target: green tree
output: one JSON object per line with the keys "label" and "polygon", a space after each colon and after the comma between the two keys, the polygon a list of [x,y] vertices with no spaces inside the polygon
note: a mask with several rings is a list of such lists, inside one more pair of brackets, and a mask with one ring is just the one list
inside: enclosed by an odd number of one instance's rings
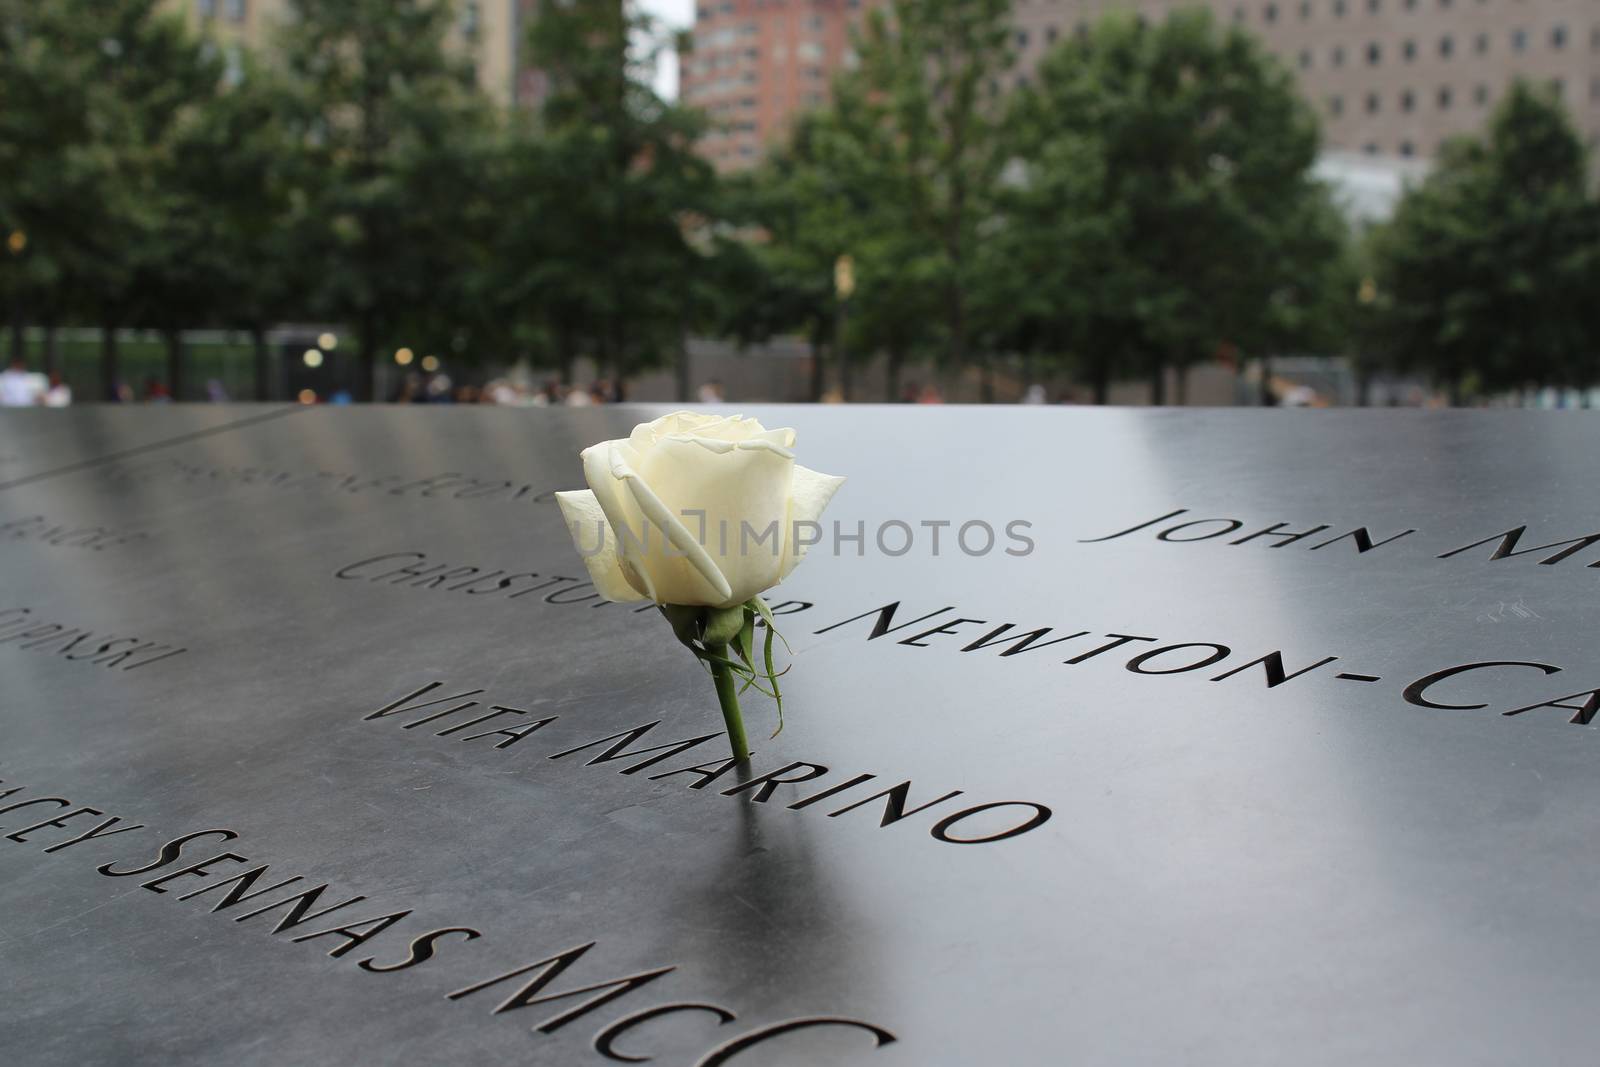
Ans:
{"label": "green tree", "polygon": [[174,150],[174,181],[191,216],[193,268],[185,272],[199,298],[189,316],[174,319],[180,327],[207,324],[247,330],[253,340],[253,399],[270,399],[274,391],[266,334],[269,325],[305,313],[314,287],[300,244],[309,230],[304,190],[311,180],[296,132],[304,127],[304,102],[275,67],[247,54],[242,56],[239,78],[214,96],[181,131]]}
{"label": "green tree", "polygon": [[[1187,367],[1229,345],[1245,348],[1288,344],[1297,315],[1264,313],[1274,300],[1302,309],[1312,301],[1291,295],[1307,284],[1299,272],[1322,245],[1296,231],[1310,219],[1324,226],[1337,219],[1315,207],[1326,195],[1309,176],[1319,142],[1315,116],[1295,91],[1291,75],[1248,33],[1219,25],[1205,10],[1182,10],[1155,25],[1128,15],[1110,14],[1081,39],[1063,42],[1042,63],[1036,84],[1018,93],[1012,114],[1023,168],[1007,231],[1018,258],[1035,265],[1032,276],[1050,279],[1059,315],[1034,298],[1027,308],[1039,321],[1038,334],[1082,352],[1099,399],[1114,371],[1139,365],[1150,373],[1155,402],[1164,402],[1165,370],[1176,367],[1181,391]],[[1337,244],[1336,230],[1319,231]]]}
{"label": "green tree", "polygon": [[820,111],[800,116],[786,143],[770,155],[748,179],[732,184],[735,219],[745,225],[753,272],[747,284],[740,288],[728,316],[728,330],[743,344],[793,330],[805,337],[811,349],[810,399],[819,401],[826,388],[827,349],[837,347],[835,334],[839,316],[834,273],[840,256],[849,253],[857,228],[852,221],[868,203],[866,190],[850,182],[842,163],[836,122],[830,112]]}
{"label": "green tree", "polygon": [[1595,353],[1600,331],[1592,294],[1600,245],[1600,221],[1588,189],[1586,151],[1564,108],[1552,93],[1518,82],[1493,113],[1485,139],[1462,138],[1448,144],[1427,180],[1404,195],[1392,220],[1373,236],[1372,249],[1376,278],[1375,331],[1383,350],[1392,354],[1397,370],[1430,374],[1457,402],[1468,387],[1498,390],[1549,384],[1587,387],[1597,381]]}
{"label": "green tree", "polygon": [[654,23],[628,6],[605,0],[543,5],[526,42],[531,61],[547,78],[548,89],[538,114],[517,117],[503,160],[503,180],[510,183],[495,230],[493,260],[484,278],[487,304],[498,306],[523,337],[552,352],[566,380],[578,355],[592,354],[604,374],[619,382],[637,370],[681,353],[685,324],[705,250],[689,237],[709,218],[715,182],[710,166],[692,150],[705,125],[700,114],[662,100],[650,84],[660,36]]}
{"label": "green tree", "polygon": [[[993,199],[1010,150],[1003,133],[1001,85],[1012,64],[1010,6],[1005,0],[893,0],[868,15],[858,40],[859,64],[836,80],[833,110],[838,135],[854,143],[839,152],[857,163],[852,175],[873,205],[857,231],[869,269],[862,278],[870,282],[876,255],[922,248],[907,285],[927,286],[936,299],[946,359],[955,366],[966,363],[979,322],[975,320],[975,292],[986,280],[978,257],[987,221],[993,217]],[[884,312],[872,320],[885,345],[900,333],[907,319],[888,329],[889,308],[901,307],[912,315],[917,304],[896,305],[894,294],[885,293]]]}
{"label": "green tree", "polygon": [[0,16],[0,200],[10,228],[28,235],[21,269],[9,285],[48,327],[68,313],[99,320],[103,328],[102,381],[109,390],[120,381],[116,328],[163,316],[171,278],[183,267],[181,253],[186,248],[188,212],[172,183],[174,142],[186,122],[216,89],[221,70],[177,15],[166,12],[159,0],[110,0],[92,5],[37,4],[5,0]]}
{"label": "green tree", "polygon": [[353,325],[357,335],[357,396],[371,398],[378,355],[408,326],[448,319],[454,280],[463,274],[456,237],[467,227],[459,212],[473,201],[481,143],[493,135],[493,113],[478,89],[470,64],[447,44],[455,9],[449,0],[292,0],[279,47],[289,76],[309,105],[298,138],[307,154],[306,231],[299,236],[300,267],[318,281],[316,301],[330,315]]}

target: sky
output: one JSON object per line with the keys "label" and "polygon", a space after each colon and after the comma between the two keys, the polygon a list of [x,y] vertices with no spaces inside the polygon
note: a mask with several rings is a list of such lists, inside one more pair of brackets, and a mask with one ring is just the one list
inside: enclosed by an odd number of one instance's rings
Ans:
{"label": "sky", "polygon": [[[673,29],[685,29],[693,25],[695,0],[637,0],[640,9]],[[664,54],[656,75],[655,85],[658,92],[667,99],[677,99],[677,57],[670,50]]]}

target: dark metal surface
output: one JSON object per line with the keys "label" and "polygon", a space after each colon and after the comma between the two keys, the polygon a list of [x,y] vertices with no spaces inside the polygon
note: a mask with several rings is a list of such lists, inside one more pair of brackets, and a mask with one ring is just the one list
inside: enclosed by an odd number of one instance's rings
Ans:
{"label": "dark metal surface", "polygon": [[[552,755],[660,719],[636,750],[720,729],[711,685],[656,615],[581,600],[583,570],[548,491],[582,486],[577,450],[659,412],[645,410],[311,409],[191,437],[263,410],[8,413],[1,427],[0,554],[0,611],[28,607],[38,638],[0,628],[0,794],[0,886],[0,1046],[13,1064],[609,1063],[605,1049],[669,1064],[743,1064],[1496,1063],[1587,1060],[1595,1039],[1600,738],[1564,707],[1501,713],[1600,686],[1593,543],[1543,564],[1600,527],[1590,492],[1600,424],[1582,414],[1182,412],[863,408],[749,409],[770,425],[794,425],[801,463],[850,478],[826,517],[867,531],[863,555],[825,543],[769,600],[813,603],[782,622],[795,653],[780,736],[764,700],[746,698],[757,775],[800,761],[828,771],[753,804],[736,777],[649,776],[722,758],[720,739],[624,775],[649,755],[587,765],[605,746]],[[1004,841],[955,845],[933,835],[943,815],[1001,800],[1048,805],[1050,821]],[[205,872],[149,883],[226,850],[211,882],[265,863],[292,886],[214,912]],[[366,900],[273,933],[286,911],[248,912],[326,881],[315,910],[360,894]],[[137,656],[105,664],[60,650],[74,630],[139,640]],[[414,704],[460,693],[477,708],[407,729],[427,711],[365,717],[436,681]],[[905,780],[911,806],[959,794],[883,827],[884,801],[830,814]],[[495,1011],[542,972],[476,986],[566,952],[571,965],[504,1011]],[[1001,539],[982,557],[952,547],[955,525],[984,519]],[[947,837],[983,836],[1019,819],[1016,806],[951,825]],[[335,959],[350,933],[292,938],[411,911]],[[918,534],[906,555],[879,552],[873,531],[896,519]],[[453,926],[431,959],[389,972],[421,934]],[[112,816],[143,828],[46,852]],[[468,734],[554,718],[504,749]],[[796,811],[786,806],[864,773],[877,778]],[[1010,520],[1030,522],[1031,554],[1005,555]],[[929,619],[869,640],[879,608],[899,602],[892,626]],[[517,709],[480,728],[437,734],[495,706]],[[98,810],[13,840],[5,836],[85,805]],[[923,520],[952,520],[935,558]],[[1281,650],[1279,683],[1249,663]],[[379,580],[378,555],[418,571]],[[206,829],[158,867],[163,843]],[[1048,627],[1031,648],[1001,656],[1021,634]],[[1216,663],[1185,671],[1209,645],[1226,646]],[[850,1019],[772,1034],[774,1023]],[[1528,529],[1498,560],[1501,534]]]}

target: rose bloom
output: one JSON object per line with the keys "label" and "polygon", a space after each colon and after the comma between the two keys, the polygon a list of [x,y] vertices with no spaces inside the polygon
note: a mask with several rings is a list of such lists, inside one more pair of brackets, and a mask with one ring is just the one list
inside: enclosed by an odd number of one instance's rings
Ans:
{"label": "rose bloom", "polygon": [[844,479],[812,471],[794,463],[792,428],[767,430],[756,419],[678,412],[636,426],[628,438],[602,442],[580,453],[589,490],[556,493],[559,505],[598,592],[609,600],[728,608],[746,602],[786,578],[803,557],[804,546],[795,542],[799,524],[815,523]]}

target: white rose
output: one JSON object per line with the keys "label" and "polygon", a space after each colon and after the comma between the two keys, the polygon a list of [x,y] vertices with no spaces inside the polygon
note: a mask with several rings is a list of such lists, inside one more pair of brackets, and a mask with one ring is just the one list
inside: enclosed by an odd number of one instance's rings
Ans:
{"label": "white rose", "polygon": [[785,579],[803,557],[804,545],[796,542],[797,531],[810,530],[844,479],[811,471],[794,463],[792,429],[767,430],[755,419],[677,412],[637,426],[628,438],[599,443],[581,452],[588,491],[557,492],[558,503],[599,594],[612,601],[651,600],[660,604],[730,607],[746,602]]}

